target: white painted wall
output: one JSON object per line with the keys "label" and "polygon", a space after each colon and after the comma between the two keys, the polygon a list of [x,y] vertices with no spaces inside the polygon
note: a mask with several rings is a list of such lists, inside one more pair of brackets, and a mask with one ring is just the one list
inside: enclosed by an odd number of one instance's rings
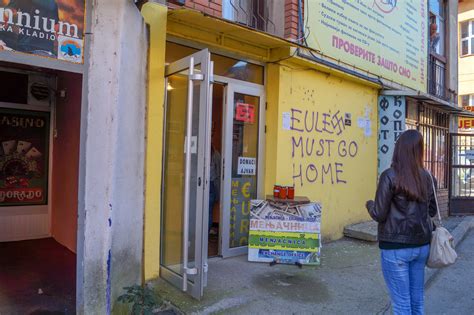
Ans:
{"label": "white painted wall", "polygon": [[78,314],[109,314],[116,311],[114,304],[123,287],[141,282],[143,222],[144,157],[145,143],[146,71],[147,54],[146,27],[138,10],[131,0],[93,0],[92,4],[89,43],[84,79],[83,115],[81,125],[81,149],[80,168],[78,250],[78,292],[77,308]]}

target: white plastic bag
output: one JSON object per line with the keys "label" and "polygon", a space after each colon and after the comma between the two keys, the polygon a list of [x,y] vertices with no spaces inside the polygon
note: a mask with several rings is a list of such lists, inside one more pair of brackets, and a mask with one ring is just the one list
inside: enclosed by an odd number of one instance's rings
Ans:
{"label": "white plastic bag", "polygon": [[427,262],[427,266],[431,268],[440,268],[448,266],[454,263],[457,258],[457,254],[452,245],[453,238],[449,231],[443,227],[439,227],[434,231],[433,231],[430,249],[429,257]]}
{"label": "white plastic bag", "polygon": [[429,257],[426,265],[430,268],[440,268],[448,266],[454,263],[457,258],[457,254],[454,248],[453,243],[453,238],[449,231],[445,228],[440,225],[442,224],[437,198],[436,191],[433,178],[430,173],[431,182],[434,194],[438,217],[440,224],[432,234]]}

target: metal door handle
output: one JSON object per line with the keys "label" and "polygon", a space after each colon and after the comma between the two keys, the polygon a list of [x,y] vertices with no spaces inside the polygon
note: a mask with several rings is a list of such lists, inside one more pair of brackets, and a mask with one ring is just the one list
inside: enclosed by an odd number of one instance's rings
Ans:
{"label": "metal door handle", "polygon": [[186,148],[185,152],[185,178],[184,197],[183,230],[183,277],[182,290],[187,291],[188,270],[189,234],[189,200],[191,176],[191,147],[192,125],[193,101],[193,91],[194,59],[192,56],[189,61],[188,93],[187,105],[186,132],[185,144]]}

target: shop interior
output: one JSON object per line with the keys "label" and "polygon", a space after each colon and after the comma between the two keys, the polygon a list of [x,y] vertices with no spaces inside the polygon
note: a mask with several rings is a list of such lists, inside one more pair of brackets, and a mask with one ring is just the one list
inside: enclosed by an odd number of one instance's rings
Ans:
{"label": "shop interior", "polygon": [[209,197],[210,203],[209,208],[210,206],[209,214],[212,219],[210,222],[208,244],[208,257],[214,257],[219,255],[219,235],[221,200],[221,171],[223,151],[222,150],[222,126],[223,116],[224,90],[225,86],[221,84],[214,84],[213,89],[212,102],[212,106],[211,153],[211,166],[210,170],[211,184],[212,186]]}
{"label": "shop interior", "polygon": [[0,67],[0,140],[1,144],[0,151],[0,314],[33,314],[74,313],[76,305],[76,259],[78,180],[82,75],[2,63]]}

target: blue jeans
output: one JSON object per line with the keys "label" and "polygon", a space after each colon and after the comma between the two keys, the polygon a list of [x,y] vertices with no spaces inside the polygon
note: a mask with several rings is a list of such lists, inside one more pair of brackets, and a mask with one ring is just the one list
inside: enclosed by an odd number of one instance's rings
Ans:
{"label": "blue jeans", "polygon": [[424,273],[426,262],[428,258],[430,245],[425,245],[420,247],[390,250],[381,250],[381,263],[384,278],[390,294],[392,305],[392,310],[395,315],[401,315],[424,314]]}

